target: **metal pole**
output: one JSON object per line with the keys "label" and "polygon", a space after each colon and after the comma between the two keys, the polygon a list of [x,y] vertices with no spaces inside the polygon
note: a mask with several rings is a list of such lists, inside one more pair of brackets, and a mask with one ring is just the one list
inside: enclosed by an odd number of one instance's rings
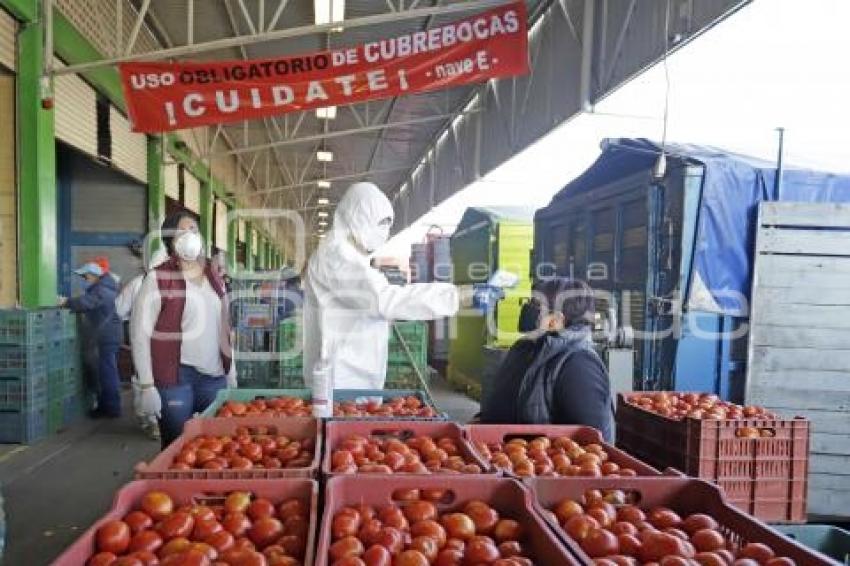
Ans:
{"label": "metal pole", "polygon": [[594,11],[595,0],[585,0],[584,4],[581,63],[580,72],[580,102],[582,110],[586,112],[592,112],[592,107],[590,99],[591,93],[591,80],[593,45]]}
{"label": "metal pole", "polygon": [[777,163],[775,176],[774,191],[776,201],[781,201],[782,192],[781,194],[783,175],[784,141],[784,127],[779,127],[775,129],[778,133],[778,144]]}
{"label": "metal pole", "polygon": [[53,67],[53,55],[54,51],[53,44],[53,0],[42,0],[42,6],[44,21],[44,58],[43,62],[44,70],[44,77],[48,76],[50,71]]}
{"label": "metal pole", "polygon": [[309,25],[283,29],[255,35],[225,38],[208,42],[182,46],[139,54],[132,54],[54,69],[52,71],[55,75],[77,73],[93,69],[114,65],[118,63],[144,60],[149,61],[175,58],[229,48],[255,44],[289,38],[326,33],[343,26],[346,30],[400,21],[490,9],[513,3],[517,0],[469,0],[471,1],[399,12],[378,14],[320,25]]}

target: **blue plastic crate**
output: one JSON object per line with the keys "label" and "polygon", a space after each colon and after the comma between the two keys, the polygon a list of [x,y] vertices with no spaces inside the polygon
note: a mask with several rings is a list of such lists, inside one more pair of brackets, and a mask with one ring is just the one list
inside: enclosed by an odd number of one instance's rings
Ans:
{"label": "blue plastic crate", "polygon": [[63,426],[67,426],[76,422],[84,415],[84,408],[82,398],[77,394],[66,397],[63,401]]}
{"label": "blue plastic crate", "polygon": [[0,378],[0,411],[15,411],[19,412],[30,411],[45,406],[48,400],[48,383],[47,374],[43,373],[28,377],[10,377]]}
{"label": "blue plastic crate", "polygon": [[47,347],[45,343],[37,345],[23,346],[0,345],[0,377],[4,376],[13,377],[22,377],[36,375],[47,372],[48,368],[48,364]]}
{"label": "blue plastic crate", "polygon": [[27,444],[35,442],[45,437],[47,433],[47,406],[32,411],[20,412],[0,412],[0,443],[20,443]]}
{"label": "blue plastic crate", "polygon": [[47,340],[51,321],[55,315],[55,310],[1,309],[0,314],[0,345],[12,345],[23,346],[40,344]]}

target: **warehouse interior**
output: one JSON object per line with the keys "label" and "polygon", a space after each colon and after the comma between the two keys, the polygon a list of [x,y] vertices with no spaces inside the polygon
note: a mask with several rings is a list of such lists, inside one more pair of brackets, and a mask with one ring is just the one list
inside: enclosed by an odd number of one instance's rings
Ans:
{"label": "warehouse interior", "polygon": [[[0,322],[43,320],[44,343],[25,345],[0,333],[0,349],[44,359],[45,400],[40,425],[0,402],[0,563],[74,564],[68,549],[113,506],[115,494],[160,454],[160,441],[142,432],[133,409],[133,357],[129,337],[118,355],[123,415],[115,420],[90,420],[98,364],[87,319],[60,308],[64,298],[85,296],[88,287],[74,270],[93,261],[105,262],[120,288],[148,270],[162,245],[163,220],[185,211],[198,225],[204,256],[217,261],[230,286],[237,402],[291,395],[310,400],[311,370],[303,365],[301,307],[306,262],[332,233],[336,207],[352,182],[373,182],[392,204],[394,237],[516,156],[593,109],[680,49],[745,10],[752,0],[217,0],[0,0]],[[510,206],[469,206],[451,231],[434,225],[403,259],[375,256],[371,263],[393,284],[452,283],[460,294],[460,315],[440,320],[391,322],[384,400],[417,394],[444,419],[462,426],[475,421],[511,346],[523,339],[522,316],[539,281],[552,276],[589,279],[595,291],[593,338],[617,405],[617,447],[665,472],[668,466],[719,483],[736,509],[789,532],[806,521],[837,531],[850,520],[850,478],[847,474],[846,312],[850,312],[845,275],[850,175],[783,169],[781,143],[777,163],[696,145],[668,143],[665,133],[658,141],[627,137],[604,139],[598,159],[538,208],[518,197]],[[134,121],[121,66],[239,63],[328,52],[433,30],[489,10],[516,9],[527,15],[527,73],[363,101],[161,131],[142,131]],[[791,449],[781,455],[790,476],[764,498],[756,471],[742,494],[718,472],[655,460],[665,442],[620,432],[620,415],[653,406],[652,391],[703,392],[715,401],[767,408],[755,417],[789,416],[754,443],[789,434]],[[834,550],[825,543],[792,543],[759,522],[756,530],[794,564],[828,564]],[[549,532],[574,563],[591,563],[561,538]],[[0,365],[0,380],[19,380],[18,368]],[[316,564],[334,564],[322,542],[316,548]],[[800,243],[781,228],[819,233]],[[325,490],[326,478],[314,470],[317,489]],[[787,322],[811,329],[799,337]],[[742,306],[729,297],[734,293],[753,303]],[[850,555],[848,536],[836,546]],[[329,435],[332,418],[317,425]],[[787,291],[809,280],[812,289]]]}

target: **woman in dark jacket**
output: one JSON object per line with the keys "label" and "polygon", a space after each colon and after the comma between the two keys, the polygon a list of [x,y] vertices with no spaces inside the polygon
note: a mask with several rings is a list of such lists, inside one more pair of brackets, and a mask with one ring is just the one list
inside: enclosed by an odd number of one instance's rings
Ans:
{"label": "woman in dark jacket", "polygon": [[543,282],[536,289],[533,303],[539,310],[536,330],[514,344],[496,375],[487,396],[482,401],[481,422],[486,423],[572,424],[591,426],[599,430],[607,442],[613,441],[614,423],[612,397],[608,375],[603,362],[593,348],[591,333],[594,310],[594,293],[584,281],[562,278],[554,278]]}

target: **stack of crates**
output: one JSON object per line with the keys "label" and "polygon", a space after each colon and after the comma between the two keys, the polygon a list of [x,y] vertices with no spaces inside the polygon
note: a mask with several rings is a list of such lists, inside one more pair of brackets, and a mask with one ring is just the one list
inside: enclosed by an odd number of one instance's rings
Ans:
{"label": "stack of crates", "polygon": [[[428,328],[426,322],[414,321],[396,322],[391,326],[388,347],[388,360],[386,389],[422,389],[422,382],[420,375],[427,380],[429,373],[427,358],[428,354]],[[291,389],[304,388],[304,374],[302,350],[301,317],[292,317],[281,322],[278,333],[279,373],[279,381],[276,387]]]}
{"label": "stack of crates", "polygon": [[66,309],[57,309],[50,314],[47,336],[47,371],[48,393],[47,427],[48,433],[52,434],[68,426],[81,417],[83,412],[83,383],[81,375],[80,353],[76,330],[76,316]]}

